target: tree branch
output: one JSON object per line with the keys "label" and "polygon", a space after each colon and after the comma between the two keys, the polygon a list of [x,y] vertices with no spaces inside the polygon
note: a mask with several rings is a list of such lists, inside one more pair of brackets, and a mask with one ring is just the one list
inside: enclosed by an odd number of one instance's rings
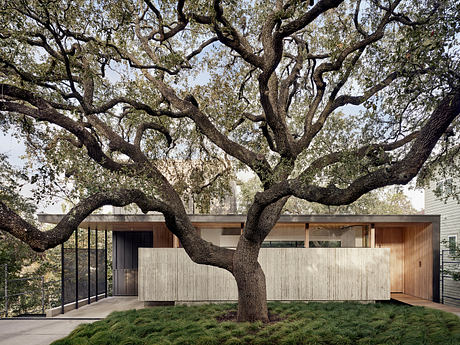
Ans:
{"label": "tree branch", "polygon": [[44,251],[65,242],[78,227],[81,222],[95,210],[105,205],[124,206],[134,203],[138,205],[144,213],[151,211],[157,211],[163,213],[168,229],[179,237],[191,259],[196,263],[209,264],[232,271],[233,263],[233,250],[218,247],[200,238],[185,213],[180,211],[153,197],[148,197],[138,189],[119,189],[94,194],[83,200],[61,219],[53,229],[43,232],[20,217],[0,200],[0,229],[6,231],[15,237],[28,244],[33,249],[37,251]]}
{"label": "tree branch", "polygon": [[344,1],[342,0],[321,0],[316,3],[316,5],[307,12],[298,18],[282,26],[278,34],[279,38],[284,38],[304,28],[312,22],[322,14],[330,9],[337,7]]}
{"label": "tree branch", "polygon": [[[403,159],[388,166],[376,170],[358,178],[345,188],[339,188],[333,185],[326,187],[320,187],[309,184],[310,180],[305,174],[294,179],[288,180],[275,184],[265,191],[256,194],[252,212],[256,215],[261,213],[267,206],[287,196],[294,196],[312,202],[316,202],[328,205],[342,205],[351,203],[369,191],[389,185],[398,184],[406,184],[416,176],[428,158],[439,139],[454,120],[460,113],[460,88],[457,88],[443,98],[436,107],[418,134],[413,134],[402,141],[410,140],[412,135],[416,135],[410,150]],[[316,162],[319,166],[329,163],[327,159],[336,160],[332,155]],[[403,143],[399,141],[384,147],[386,149],[390,149]]]}
{"label": "tree branch", "polygon": [[163,134],[167,141],[169,147],[172,143],[172,139],[170,134],[168,130],[163,126],[159,124],[151,122],[148,123],[142,123],[142,124],[138,126],[135,137],[134,141],[134,145],[139,148],[140,148],[140,144],[142,139],[143,133],[148,129],[153,129]]}

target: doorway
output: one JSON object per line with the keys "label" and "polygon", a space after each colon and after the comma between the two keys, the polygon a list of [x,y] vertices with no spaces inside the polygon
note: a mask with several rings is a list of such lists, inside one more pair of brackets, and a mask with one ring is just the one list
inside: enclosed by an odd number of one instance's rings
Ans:
{"label": "doorway", "polygon": [[404,247],[403,228],[376,228],[375,238],[376,248],[390,248],[390,278],[391,292],[404,292]]}

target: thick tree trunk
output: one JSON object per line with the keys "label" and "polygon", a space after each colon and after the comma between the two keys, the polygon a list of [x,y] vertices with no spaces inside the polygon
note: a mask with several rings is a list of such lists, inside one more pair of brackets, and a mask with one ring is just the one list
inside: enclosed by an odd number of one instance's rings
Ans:
{"label": "thick tree trunk", "polygon": [[266,293],[266,285],[265,276],[263,271],[257,260],[260,248],[260,244],[251,242],[241,236],[237,249],[234,255],[233,266],[233,274],[236,280],[238,288],[238,310],[237,319],[239,322],[268,321],[268,313]]}

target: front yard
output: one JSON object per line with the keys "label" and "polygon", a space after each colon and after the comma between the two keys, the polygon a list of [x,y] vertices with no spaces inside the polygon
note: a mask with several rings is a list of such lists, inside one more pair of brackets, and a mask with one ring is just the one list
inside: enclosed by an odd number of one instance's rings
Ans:
{"label": "front yard", "polygon": [[275,321],[266,324],[260,323],[238,323],[230,321],[235,314],[236,304],[207,305],[197,306],[156,307],[142,310],[112,313],[108,318],[91,324],[81,325],[67,337],[53,343],[54,345],[113,344],[121,345],[136,344],[200,344],[204,345],[221,344],[334,344],[338,345],[391,344],[418,345],[425,344],[460,345],[460,319],[455,315],[435,310],[388,303],[365,304],[351,303],[269,303],[269,310]]}

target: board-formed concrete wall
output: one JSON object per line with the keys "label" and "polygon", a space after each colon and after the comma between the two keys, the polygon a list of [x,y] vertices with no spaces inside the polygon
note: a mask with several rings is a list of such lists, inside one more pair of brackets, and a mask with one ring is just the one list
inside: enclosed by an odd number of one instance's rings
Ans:
{"label": "board-formed concrete wall", "polygon": [[[384,248],[267,248],[260,251],[259,261],[266,275],[268,300],[290,301],[299,300],[358,300],[365,301],[390,299],[390,280],[389,263],[390,249]],[[139,248],[139,301],[176,301],[180,302],[201,301],[234,301],[238,299],[236,283],[232,275],[223,269],[210,266],[194,264],[183,249],[153,248]]]}

